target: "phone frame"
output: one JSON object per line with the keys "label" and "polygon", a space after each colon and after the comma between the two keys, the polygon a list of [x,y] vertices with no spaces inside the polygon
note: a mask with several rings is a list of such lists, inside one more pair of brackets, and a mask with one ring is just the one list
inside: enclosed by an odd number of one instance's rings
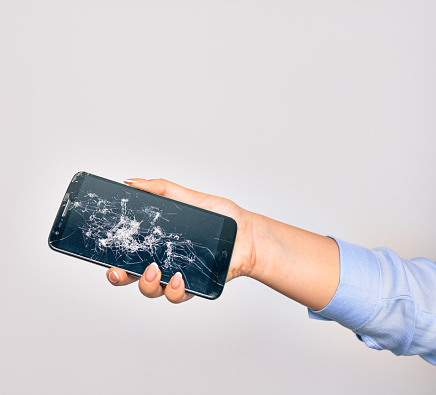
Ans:
{"label": "phone frame", "polygon": [[[119,266],[113,265],[71,252],[58,247],[59,243],[62,238],[72,210],[71,209],[84,181],[87,176],[94,177],[102,181],[120,186],[120,185],[127,189],[134,188],[136,193],[147,195],[152,195],[164,200],[170,201],[186,207],[207,213],[224,219],[222,228],[215,254],[211,272],[216,273],[220,286],[209,279],[205,294],[204,293],[186,288],[186,292],[209,299],[215,299],[219,297],[223,290],[230,264],[237,232],[237,223],[233,218],[207,210],[163,196],[139,189],[89,173],[82,171],[74,175],[65,193],[52,226],[48,239],[49,246],[52,250],[90,262],[108,268]],[[122,268],[129,274],[135,277],[141,277],[142,274]],[[161,285],[167,285],[167,282],[161,281]]]}

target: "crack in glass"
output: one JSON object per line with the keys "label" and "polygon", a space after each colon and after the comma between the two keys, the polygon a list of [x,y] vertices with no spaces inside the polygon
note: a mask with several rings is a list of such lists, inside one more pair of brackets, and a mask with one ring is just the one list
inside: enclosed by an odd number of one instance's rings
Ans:
{"label": "crack in glass", "polygon": [[214,255],[210,249],[185,237],[183,233],[167,232],[164,225],[171,221],[171,217],[176,215],[183,210],[176,204],[171,201],[169,205],[175,210],[168,211],[152,206],[144,204],[139,208],[129,207],[129,197],[108,199],[100,198],[96,193],[88,191],[80,201],[76,201],[72,208],[83,220],[79,227],[82,232],[85,245],[92,250],[95,256],[93,258],[97,260],[110,252],[115,258],[119,267],[128,269],[129,265],[144,262],[144,255],[147,261],[157,263],[161,270],[173,274],[177,272],[181,273],[188,289],[191,286],[184,272],[185,268],[194,266],[197,271],[217,284],[221,285],[204,260],[206,256],[213,261]]}

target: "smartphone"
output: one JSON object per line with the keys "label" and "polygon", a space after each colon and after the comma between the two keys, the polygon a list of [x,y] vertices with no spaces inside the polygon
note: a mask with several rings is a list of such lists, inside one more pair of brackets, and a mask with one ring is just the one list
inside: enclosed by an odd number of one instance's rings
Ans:
{"label": "smartphone", "polygon": [[232,218],[213,212],[84,172],[78,172],[73,177],[64,196],[49,235],[49,246],[54,250],[107,267],[120,267],[132,276],[140,277],[149,264],[156,262],[162,273],[161,283],[166,285],[176,272],[180,272],[184,280],[186,292],[210,299],[216,299],[222,293],[230,264],[237,231],[237,224]]}

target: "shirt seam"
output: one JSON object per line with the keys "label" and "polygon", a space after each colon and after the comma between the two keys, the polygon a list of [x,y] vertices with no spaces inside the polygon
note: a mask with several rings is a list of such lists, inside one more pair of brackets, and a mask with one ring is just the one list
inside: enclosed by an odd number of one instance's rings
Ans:
{"label": "shirt seam", "polygon": [[391,297],[381,298],[381,300],[389,300],[404,299],[408,299],[412,301],[413,301],[413,299],[410,295],[404,294],[406,295],[400,294],[402,295],[399,295]]}
{"label": "shirt seam", "polygon": [[409,350],[412,346],[413,340],[415,336],[416,324],[418,312],[418,309],[415,309],[415,311],[413,323],[413,329],[408,346],[405,350],[403,354],[406,355]]}
{"label": "shirt seam", "polygon": [[425,314],[432,316],[434,318],[436,318],[436,314],[434,313],[428,312],[424,310],[416,309],[418,311]]}
{"label": "shirt seam", "polygon": [[[362,333],[362,335],[360,335],[363,339],[363,336],[365,340],[362,341],[366,344],[366,342],[371,343],[372,343],[373,346],[375,346],[375,348],[372,348],[380,351],[385,349],[379,345],[377,341],[375,341],[375,339],[370,336],[366,334]],[[357,334],[356,331],[355,333]]]}
{"label": "shirt seam", "polygon": [[376,254],[371,250],[370,250],[377,262],[378,266],[379,275],[380,283],[378,299],[377,303],[371,313],[367,320],[366,320],[360,325],[355,328],[351,330],[356,331],[360,328],[364,327],[368,322],[372,320],[378,308],[382,298],[381,297],[383,286],[383,280],[381,270],[381,265],[379,260]]}

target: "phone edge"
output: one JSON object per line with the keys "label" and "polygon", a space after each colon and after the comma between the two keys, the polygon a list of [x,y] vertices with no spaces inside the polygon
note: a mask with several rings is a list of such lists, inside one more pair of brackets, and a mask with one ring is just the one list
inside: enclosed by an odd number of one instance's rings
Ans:
{"label": "phone edge", "polygon": [[[79,171],[73,175],[63,196],[70,190],[70,185],[79,175],[83,174],[96,177],[103,180],[112,182],[126,187],[130,187],[148,194],[158,196],[167,200],[185,205],[216,215],[223,217],[225,221],[233,223],[235,230],[235,241],[238,227],[235,219],[226,215],[222,214],[183,202],[134,187],[127,184],[109,179],[84,171]],[[60,249],[54,246],[51,241],[51,237],[52,231],[56,223],[56,220],[61,209],[62,204],[61,204],[55,216],[52,227],[50,228],[50,232],[47,239],[49,248],[53,251],[61,253],[65,255],[80,259],[109,269],[113,267],[117,267],[98,261],[93,260],[90,258],[75,254],[65,250]],[[224,290],[225,285],[233,254],[235,242],[233,242],[232,245],[232,249],[229,263],[226,272],[225,271],[224,283],[219,292],[213,295],[204,294],[199,292],[185,289],[186,293],[201,297],[210,300],[215,300],[221,296]],[[123,269],[123,270],[130,275],[139,279],[143,275]],[[160,284],[166,286],[168,282],[161,281]]]}

